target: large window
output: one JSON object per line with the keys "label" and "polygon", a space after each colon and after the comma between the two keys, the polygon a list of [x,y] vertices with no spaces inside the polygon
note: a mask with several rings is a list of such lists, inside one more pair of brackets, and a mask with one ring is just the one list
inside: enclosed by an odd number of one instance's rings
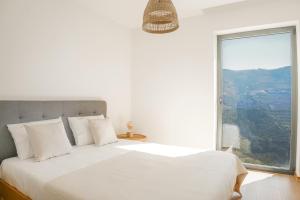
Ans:
{"label": "large window", "polygon": [[235,153],[248,167],[275,171],[290,172],[294,171],[295,161],[295,141],[296,107],[296,40],[295,27],[289,27],[285,28],[273,29],[218,36],[218,43],[219,88],[218,145],[219,149],[225,150],[230,147],[233,147]]}

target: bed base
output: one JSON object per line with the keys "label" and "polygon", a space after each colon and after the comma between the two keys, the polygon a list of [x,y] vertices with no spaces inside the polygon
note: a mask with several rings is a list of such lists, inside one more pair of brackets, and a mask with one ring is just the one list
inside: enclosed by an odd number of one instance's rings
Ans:
{"label": "bed base", "polygon": [[21,192],[19,191],[14,187],[5,182],[3,179],[0,179],[0,200],[31,200],[30,198],[25,195]]}
{"label": "bed base", "polygon": [[[4,180],[0,179],[0,200],[30,200],[32,199],[28,197],[14,187],[5,182]],[[300,177],[295,176],[296,180],[300,182]],[[241,192],[240,195],[242,196]]]}

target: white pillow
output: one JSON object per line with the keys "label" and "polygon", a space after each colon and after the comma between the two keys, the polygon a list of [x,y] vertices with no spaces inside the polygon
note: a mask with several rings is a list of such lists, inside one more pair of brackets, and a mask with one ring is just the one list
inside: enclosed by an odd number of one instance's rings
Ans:
{"label": "white pillow", "polygon": [[117,137],[111,122],[109,119],[99,119],[97,120],[89,120],[90,129],[92,133],[93,139],[94,137],[95,144],[100,146],[112,143],[117,142]]}
{"label": "white pillow", "polygon": [[30,143],[28,135],[24,125],[37,124],[42,124],[53,123],[61,121],[61,118],[56,118],[58,119],[55,119],[39,121],[25,123],[15,124],[8,124],[7,127],[11,134],[15,144],[18,156],[21,160],[27,159],[33,157],[33,152]]}
{"label": "white pillow", "polygon": [[41,161],[54,157],[67,154],[71,152],[72,148],[72,147],[67,137],[67,135],[62,121],[56,123],[42,124],[29,125],[25,125],[26,130],[28,133],[29,138],[33,151],[35,157],[37,161]]}
{"label": "white pillow", "polygon": [[91,133],[89,128],[89,124],[88,120],[95,119],[105,119],[103,115],[99,115],[101,116],[95,116],[77,117],[70,117],[68,118],[69,124],[74,136],[76,145],[79,146],[91,144],[94,144],[94,141]]}

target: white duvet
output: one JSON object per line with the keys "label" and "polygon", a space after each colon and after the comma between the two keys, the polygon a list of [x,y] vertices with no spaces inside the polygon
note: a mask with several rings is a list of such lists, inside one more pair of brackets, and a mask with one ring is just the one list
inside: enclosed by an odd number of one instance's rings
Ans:
{"label": "white duvet", "polygon": [[245,169],[234,155],[228,153],[218,152],[204,152],[194,149],[180,148],[154,144],[141,143],[122,141],[114,144],[102,147],[97,147],[92,145],[75,148],[72,154],[40,162],[29,160],[22,161],[17,158],[6,159],[2,164],[2,178],[7,182],[34,200],[58,200],[62,199],[67,200],[85,199],[90,200],[98,199],[105,200],[146,200],[150,199],[163,200],[184,200],[228,200],[234,189],[238,190],[238,186],[246,173]]}

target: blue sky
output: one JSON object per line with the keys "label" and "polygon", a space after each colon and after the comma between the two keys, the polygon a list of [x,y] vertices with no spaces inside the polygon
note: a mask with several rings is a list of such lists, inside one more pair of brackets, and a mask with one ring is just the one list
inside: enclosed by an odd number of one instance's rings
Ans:
{"label": "blue sky", "polygon": [[230,40],[224,40],[222,43],[222,49],[223,55],[222,60],[223,64],[223,68],[228,69],[235,70],[258,69],[256,68],[268,69],[272,69],[281,67],[286,66],[291,66],[291,33],[280,34],[245,38]]}

